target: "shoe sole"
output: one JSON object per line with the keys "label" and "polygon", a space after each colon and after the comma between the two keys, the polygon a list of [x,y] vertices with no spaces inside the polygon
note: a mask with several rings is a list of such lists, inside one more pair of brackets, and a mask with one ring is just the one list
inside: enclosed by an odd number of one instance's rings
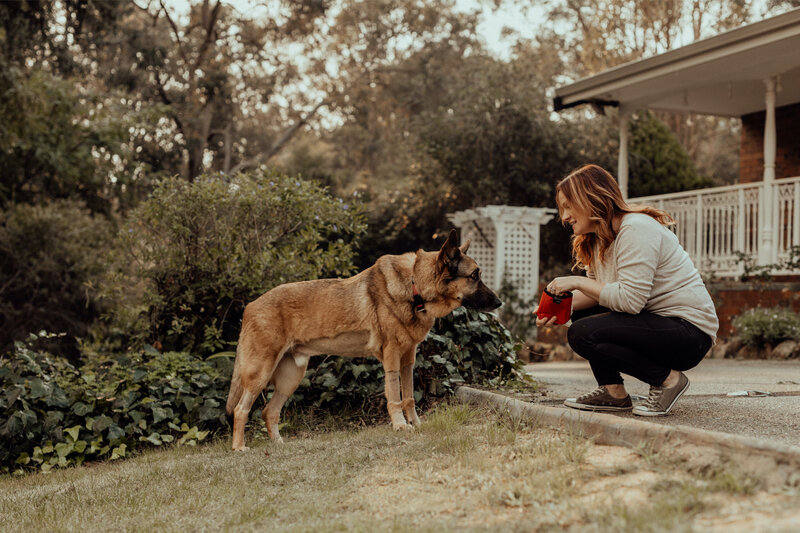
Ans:
{"label": "shoe sole", "polygon": [[574,401],[565,400],[563,404],[568,407],[581,410],[592,411],[620,412],[631,411],[633,408],[633,406],[620,407],[608,406],[595,406],[586,404],[582,404]]}
{"label": "shoe sole", "polygon": [[632,412],[634,415],[654,417],[659,416],[667,416],[677,401],[686,391],[689,387],[690,383],[687,377],[687,382],[681,391],[679,391],[669,406],[663,412],[637,411],[635,407]]}

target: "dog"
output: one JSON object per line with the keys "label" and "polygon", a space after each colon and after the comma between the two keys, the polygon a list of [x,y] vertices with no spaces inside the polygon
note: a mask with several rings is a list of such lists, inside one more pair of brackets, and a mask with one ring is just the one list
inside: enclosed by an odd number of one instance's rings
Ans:
{"label": "dog", "polygon": [[385,372],[385,393],[388,413],[394,430],[409,429],[420,424],[414,401],[413,373],[417,345],[426,337],[436,318],[445,316],[460,306],[489,312],[502,304],[494,292],[482,282],[478,265],[467,253],[469,241],[458,247],[456,230],[452,230],[439,252],[419,251],[397,255],[384,255],[372,266],[352,277],[344,279],[324,279],[284,284],[274,288],[246,306],[236,353],[226,412],[233,425],[232,450],[237,451],[247,450],[244,433],[250,410],[257,396],[271,383],[275,392],[261,414],[272,440],[282,442],[278,427],[282,407],[302,381],[310,356],[325,354],[353,357],[374,356],[381,362]]}

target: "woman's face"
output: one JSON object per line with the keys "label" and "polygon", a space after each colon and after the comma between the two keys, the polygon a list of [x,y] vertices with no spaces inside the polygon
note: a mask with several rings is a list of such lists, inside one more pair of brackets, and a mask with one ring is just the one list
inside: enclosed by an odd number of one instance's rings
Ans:
{"label": "woman's face", "polygon": [[567,200],[563,194],[559,192],[556,199],[559,206],[561,219],[566,223],[570,225],[574,234],[579,235],[586,234],[594,232],[594,224],[590,219],[589,214]]}

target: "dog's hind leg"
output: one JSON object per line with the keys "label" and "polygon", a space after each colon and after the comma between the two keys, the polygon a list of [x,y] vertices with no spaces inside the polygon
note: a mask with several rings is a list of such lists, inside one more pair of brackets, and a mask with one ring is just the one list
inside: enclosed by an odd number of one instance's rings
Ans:
{"label": "dog's hind leg", "polygon": [[233,411],[233,429],[232,450],[237,451],[243,451],[248,449],[245,445],[245,428],[252,406],[254,402],[267,385],[274,371],[275,363],[285,349],[278,342],[271,346],[251,346],[248,337],[240,338],[240,348],[237,354],[237,359],[241,357],[241,369],[239,373],[240,387],[240,397]]}
{"label": "dog's hind leg", "polygon": [[402,398],[402,409],[409,423],[415,426],[419,426],[421,422],[417,414],[415,405],[413,379],[413,375],[416,347],[411,351],[410,355],[406,354],[402,359],[402,365],[400,371],[400,382]]}
{"label": "dog's hind leg", "polygon": [[274,393],[261,415],[266,425],[271,439],[277,442],[282,442],[279,430],[280,413],[284,404],[296,389],[302,380],[309,360],[308,356],[294,356],[290,353],[286,353],[282,358],[272,374],[271,382],[274,386]]}

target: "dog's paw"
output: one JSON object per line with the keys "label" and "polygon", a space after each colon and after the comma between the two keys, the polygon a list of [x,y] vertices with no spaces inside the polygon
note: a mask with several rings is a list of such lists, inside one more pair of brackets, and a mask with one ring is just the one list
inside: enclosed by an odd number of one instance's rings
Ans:
{"label": "dog's paw", "polygon": [[414,427],[413,426],[405,422],[401,424],[399,423],[393,423],[392,426],[395,431],[410,431],[414,429]]}
{"label": "dog's paw", "polygon": [[246,446],[242,446],[238,448],[233,448],[231,449],[235,452],[241,452],[248,451],[250,448]]}
{"label": "dog's paw", "polygon": [[421,421],[419,417],[415,413],[407,418],[410,424],[414,427],[421,425]]}

